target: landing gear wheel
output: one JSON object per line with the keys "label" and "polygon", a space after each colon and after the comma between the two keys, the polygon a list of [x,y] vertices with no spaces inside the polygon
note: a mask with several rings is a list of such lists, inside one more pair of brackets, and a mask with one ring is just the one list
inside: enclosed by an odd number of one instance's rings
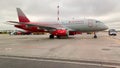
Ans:
{"label": "landing gear wheel", "polygon": [[97,35],[94,35],[94,38],[97,38]]}
{"label": "landing gear wheel", "polygon": [[54,39],[54,35],[50,35],[49,37],[50,39]]}
{"label": "landing gear wheel", "polygon": [[62,36],[57,36],[58,39],[62,38],[60,37]]}
{"label": "landing gear wheel", "polygon": [[97,38],[96,32],[94,32],[94,38]]}

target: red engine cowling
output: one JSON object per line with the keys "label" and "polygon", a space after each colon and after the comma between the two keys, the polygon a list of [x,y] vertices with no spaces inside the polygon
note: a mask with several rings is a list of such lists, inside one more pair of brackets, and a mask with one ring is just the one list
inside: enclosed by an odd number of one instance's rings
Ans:
{"label": "red engine cowling", "polygon": [[59,29],[54,31],[53,30],[52,35],[59,36],[66,36],[67,34],[67,30]]}

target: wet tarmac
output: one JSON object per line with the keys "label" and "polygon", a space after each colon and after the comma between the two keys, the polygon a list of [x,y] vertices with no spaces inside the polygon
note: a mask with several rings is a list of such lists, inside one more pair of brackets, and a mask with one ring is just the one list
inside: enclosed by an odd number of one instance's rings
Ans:
{"label": "wet tarmac", "polygon": [[[8,57],[23,58],[27,58],[31,59],[38,58],[44,60],[51,60],[64,62],[65,61],[69,62],[73,61],[81,64],[82,63],[84,63],[87,67],[80,67],[83,68],[89,68],[89,66],[88,65],[88,64],[92,66],[94,64],[98,66],[102,64],[102,66],[108,67],[108,68],[112,67],[119,68],[120,66],[120,37],[119,32],[117,36],[107,36],[109,35],[105,32],[99,32],[98,34],[97,32],[98,38],[94,40],[93,35],[89,35],[85,34],[80,35],[72,36],[68,39],[49,39],[48,36],[50,35],[19,35],[15,36],[5,35],[0,35],[0,56],[3,57]],[[8,60],[2,59],[1,61],[6,61]],[[91,68],[98,68],[100,67],[90,67]],[[47,63],[50,64],[47,61],[45,64]],[[3,64],[0,64],[0,68],[1,66]],[[65,65],[68,66],[69,66],[69,64]],[[14,60],[17,61],[19,60]],[[70,67],[72,68],[71,65]],[[49,67],[44,67],[47,68]],[[67,68],[69,67],[64,67]],[[54,66],[54,63],[53,64]],[[79,68],[79,65],[78,66]]]}

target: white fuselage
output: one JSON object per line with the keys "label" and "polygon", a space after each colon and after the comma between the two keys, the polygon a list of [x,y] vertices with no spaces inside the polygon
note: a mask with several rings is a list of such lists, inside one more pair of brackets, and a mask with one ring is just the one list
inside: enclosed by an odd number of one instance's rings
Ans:
{"label": "white fuselage", "polygon": [[[43,25],[47,25],[51,27],[55,27],[56,28],[60,26],[68,30],[76,31],[85,32],[93,32],[100,31],[108,29],[108,27],[103,23],[99,21],[92,19],[86,19],[82,20],[78,20],[66,21],[60,21],[59,23],[55,24],[56,23],[52,24],[54,23],[50,24],[47,24],[43,23],[42,25],[45,26]],[[40,25],[42,24],[38,24]]]}
{"label": "white fuselage", "polygon": [[109,28],[105,25],[103,25],[105,24],[101,22],[93,19],[87,19],[83,20],[77,20],[69,21],[65,23],[66,22],[62,22],[62,25],[64,25],[64,27],[77,31],[87,32],[96,31],[100,31],[108,29]]}

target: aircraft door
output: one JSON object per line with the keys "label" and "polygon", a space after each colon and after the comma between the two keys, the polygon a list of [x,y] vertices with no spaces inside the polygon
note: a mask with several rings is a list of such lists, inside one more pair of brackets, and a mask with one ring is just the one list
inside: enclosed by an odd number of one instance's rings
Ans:
{"label": "aircraft door", "polygon": [[88,27],[93,28],[94,24],[93,20],[88,20]]}

